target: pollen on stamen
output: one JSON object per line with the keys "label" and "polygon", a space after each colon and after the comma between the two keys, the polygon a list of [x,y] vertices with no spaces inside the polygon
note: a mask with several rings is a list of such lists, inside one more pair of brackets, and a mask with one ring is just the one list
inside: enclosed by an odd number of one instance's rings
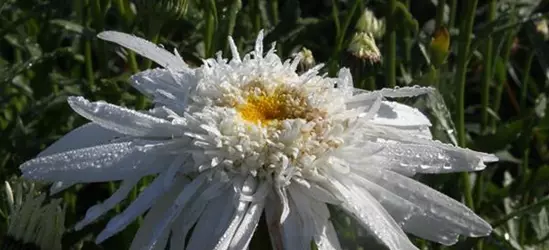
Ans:
{"label": "pollen on stamen", "polygon": [[279,121],[289,119],[307,119],[309,113],[312,111],[308,104],[304,95],[303,95],[297,90],[289,88],[278,88],[270,92],[258,87],[253,87],[248,90],[246,102],[236,107],[242,118],[250,122],[260,124],[267,124],[274,121]]}

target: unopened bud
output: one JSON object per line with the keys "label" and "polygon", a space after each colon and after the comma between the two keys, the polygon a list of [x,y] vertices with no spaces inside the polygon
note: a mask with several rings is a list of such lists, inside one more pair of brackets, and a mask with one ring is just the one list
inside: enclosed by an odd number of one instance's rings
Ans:
{"label": "unopened bud", "polygon": [[450,36],[448,31],[445,27],[440,27],[434,33],[431,41],[429,50],[430,54],[431,64],[437,67],[444,63],[446,59],[449,52],[450,40]]}
{"label": "unopened bud", "polygon": [[369,33],[375,38],[378,39],[382,37],[384,35],[385,31],[385,22],[383,19],[379,19],[375,17],[374,13],[368,9],[365,9],[363,13],[357,22],[356,26],[356,30],[360,32],[364,32]]}
{"label": "unopened bud", "polygon": [[303,47],[300,52],[299,52],[301,56],[301,60],[299,65],[301,71],[305,71],[311,68],[316,64],[312,51],[304,47]]}
{"label": "unopened bud", "polygon": [[541,34],[544,38],[545,40],[549,40],[549,27],[547,19],[543,18],[545,19],[538,20],[535,24],[536,24],[536,31]]}
{"label": "unopened bud", "polygon": [[358,32],[354,34],[354,35],[349,46],[348,51],[356,57],[361,59],[366,60],[372,63],[378,63],[381,59],[381,54],[375,42],[375,40],[372,34],[364,32]]}

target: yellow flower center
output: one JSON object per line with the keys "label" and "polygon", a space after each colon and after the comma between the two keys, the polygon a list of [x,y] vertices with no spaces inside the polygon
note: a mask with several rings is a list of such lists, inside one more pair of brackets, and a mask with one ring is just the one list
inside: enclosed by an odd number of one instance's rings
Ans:
{"label": "yellow flower center", "polygon": [[286,87],[281,87],[277,88],[270,93],[261,87],[251,86],[248,90],[248,94],[246,98],[246,102],[236,107],[242,118],[250,122],[264,124],[274,121],[277,121],[289,119],[296,119],[300,118],[310,120],[310,115],[314,109],[309,106],[305,97],[299,90]]}

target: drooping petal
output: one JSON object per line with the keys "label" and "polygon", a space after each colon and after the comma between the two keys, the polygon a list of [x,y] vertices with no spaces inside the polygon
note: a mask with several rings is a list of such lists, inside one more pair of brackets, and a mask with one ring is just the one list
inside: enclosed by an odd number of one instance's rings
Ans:
{"label": "drooping petal", "polygon": [[163,250],[167,244],[170,230],[166,230],[160,234],[161,236],[154,246],[147,246],[152,241],[151,237],[155,234],[154,231],[157,224],[166,214],[171,205],[184,187],[190,182],[187,178],[179,177],[174,181],[174,185],[171,186],[168,191],[159,198],[147,213],[143,221],[132,242],[130,249],[135,250],[149,249],[154,250]]}
{"label": "drooping petal", "polygon": [[[240,221],[247,208],[247,202],[241,203],[237,202],[237,197],[233,190],[227,189],[219,197],[210,201],[198,221],[193,231],[188,244],[188,249],[224,249],[222,248],[218,248],[217,244],[221,240],[224,233],[229,227],[234,219]],[[232,238],[232,234],[228,237]],[[234,235],[234,230],[232,232]]]}
{"label": "drooping petal", "polygon": [[287,201],[290,211],[283,222],[281,220],[282,209],[280,207],[280,202],[278,197],[273,197],[274,195],[268,196],[267,205],[265,208],[267,224],[271,238],[271,242],[273,245],[273,249],[309,249],[312,238],[312,232],[304,232],[304,224],[297,211],[294,203],[291,197]]}
{"label": "drooping petal", "polygon": [[97,36],[102,39],[108,41],[116,43],[122,46],[132,50],[141,55],[148,58],[157,63],[163,67],[168,68],[173,68],[179,70],[188,71],[190,70],[187,64],[179,57],[152,43],[144,39],[131,35],[124,33],[113,31],[105,31],[98,34]]}
{"label": "drooping petal", "polygon": [[118,189],[108,199],[101,203],[93,206],[89,208],[86,212],[85,218],[78,222],[75,226],[75,230],[80,230],[84,227],[98,218],[113,208],[123,200],[124,200],[132,189],[137,183],[141,177],[136,177],[138,178],[133,178],[124,180]]}
{"label": "drooping petal", "polygon": [[178,250],[181,248],[178,246],[182,246],[186,245],[187,235],[201,215],[209,201],[207,198],[203,198],[199,197],[199,198],[192,201],[185,209],[184,214],[180,214],[178,218],[173,222],[172,229],[172,235],[170,241],[170,250]]}
{"label": "drooping petal", "polygon": [[151,154],[162,152],[162,143],[152,145],[144,142],[121,142],[74,150],[47,156],[36,158],[28,161],[21,165],[20,168],[25,178],[44,181],[83,182],[98,182],[124,179],[133,176],[140,176],[157,173],[164,169],[162,165],[150,165],[155,161],[159,164],[168,164],[171,159],[163,157],[156,159]]}
{"label": "drooping petal", "polygon": [[[353,183],[343,183],[336,179],[331,183],[344,195],[346,199],[341,207],[356,219],[362,226],[387,247],[392,250],[417,249],[410,241],[400,227],[375,198],[364,189],[357,186]],[[336,174],[334,177],[338,177]]]}
{"label": "drooping petal", "polygon": [[265,200],[259,200],[261,201],[254,202],[250,205],[232,239],[228,249],[235,250],[243,249],[247,249],[250,242],[257,226],[265,205]]}
{"label": "drooping petal", "polygon": [[99,234],[96,239],[96,243],[99,244],[113,235],[121,231],[134,220],[154,205],[158,198],[162,196],[167,190],[164,184],[164,178],[165,172],[156,177],[154,181],[145,188],[139,195],[124,211],[113,218],[109,221],[104,229]]}
{"label": "drooping petal", "polygon": [[[453,199],[427,186],[408,177],[381,168],[371,167],[359,169],[362,173],[360,176],[378,185],[393,194],[417,206],[420,209],[415,211],[422,213],[426,216],[436,220],[431,223],[437,223],[442,224],[444,223],[453,225],[453,232],[472,237],[485,236],[490,233],[492,229],[490,225],[472,212],[469,208]],[[415,216],[416,214],[412,212],[409,216]]]}
{"label": "drooping petal", "polygon": [[111,130],[106,129],[102,127],[95,123],[90,122],[79,127],[71,131],[58,140],[53,143],[37,155],[37,157],[41,157],[54,154],[60,153],[66,151],[83,148],[104,144],[108,143],[108,142],[117,138],[123,137],[124,135]]}
{"label": "drooping petal", "polygon": [[[232,241],[240,226],[244,228],[252,228],[252,232],[254,230],[257,224],[256,220],[254,225],[242,225],[242,223],[245,223],[244,218],[249,214],[250,206],[251,205],[249,201],[242,200],[241,201],[238,194],[235,198],[236,202],[235,203],[235,212],[232,217],[229,224],[228,224],[227,228],[219,238],[219,240],[213,250],[222,250],[229,249]],[[251,176],[247,176],[249,177],[245,180],[240,189],[240,193],[245,196],[250,196],[256,192],[257,188],[257,180]],[[251,240],[251,236],[249,239],[245,240],[246,244]],[[246,249],[241,247],[240,249]]]}
{"label": "drooping petal", "polygon": [[372,92],[377,92],[382,94],[383,96],[393,98],[408,97],[412,97],[426,94],[430,93],[434,91],[434,88],[430,87],[410,86],[411,87],[389,88],[384,88],[380,90],[374,91]]}
{"label": "drooping petal", "polygon": [[309,196],[306,189],[300,186],[292,185],[288,188],[292,198],[296,206],[296,209],[304,224],[303,234],[308,235],[307,231],[311,230],[311,235],[318,249],[324,249],[328,250],[337,249],[341,249],[338,239],[332,224],[329,220],[330,214],[326,204]]}
{"label": "drooping petal", "polygon": [[[155,244],[155,241],[160,238],[162,232],[168,228],[179,219],[180,215],[187,205],[192,204],[200,200],[204,200],[209,201],[216,198],[223,193],[226,188],[225,183],[215,179],[218,176],[214,176],[214,180],[208,180],[210,174],[206,173],[202,173],[197,177],[181,191],[169,209],[155,227],[154,233],[149,244]],[[181,226],[176,224],[173,226]]]}
{"label": "drooping petal", "polygon": [[173,71],[169,69],[151,69],[136,74],[131,77],[132,83],[137,90],[153,99],[154,103],[162,104],[171,109],[182,113],[186,106],[189,90],[194,83],[195,79],[191,75]]}
{"label": "drooping petal", "polygon": [[[37,155],[37,157],[41,157],[81,148],[96,146],[101,144],[105,144],[111,141],[124,136],[125,135],[104,128],[95,123],[90,122],[79,127],[71,131],[58,140],[53,143]],[[74,185],[77,182],[69,182],[66,181],[62,182],[55,182],[50,189],[50,195],[56,194]]]}
{"label": "drooping petal", "polygon": [[431,126],[431,124],[427,117],[418,110],[412,107],[394,102],[384,101],[381,105],[377,113],[372,121],[377,124],[390,126],[401,127]]}
{"label": "drooping petal", "polygon": [[133,136],[144,137],[166,138],[179,137],[183,135],[183,130],[178,126],[166,120],[162,119],[132,110],[107,103],[101,101],[97,102],[90,102],[82,97],[69,97],[68,101],[73,110],[82,116],[96,123],[105,128],[124,134]]}
{"label": "drooping petal", "polygon": [[433,141],[425,144],[406,143],[391,141],[379,141],[371,143],[382,148],[379,152],[370,158],[371,161],[376,162],[377,165],[392,169],[398,172],[437,173],[444,173],[468,171],[477,171],[486,168],[485,161],[492,161],[491,155],[477,152],[467,149],[455,147]]}
{"label": "drooping petal", "polygon": [[456,229],[456,224],[445,222],[444,219],[430,213],[421,208],[417,205],[389,191],[377,184],[365,179],[355,176],[356,180],[356,184],[368,190],[380,203],[384,207],[397,223],[403,227],[404,231],[425,239],[437,242],[446,245],[450,245],[456,243],[458,239],[458,232],[464,229],[459,225]]}

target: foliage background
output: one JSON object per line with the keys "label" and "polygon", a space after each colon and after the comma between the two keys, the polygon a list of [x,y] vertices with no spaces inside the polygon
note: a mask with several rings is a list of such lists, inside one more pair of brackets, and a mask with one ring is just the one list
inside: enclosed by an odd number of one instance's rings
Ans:
{"label": "foliage background", "polygon": [[[265,0],[178,0],[57,0],[1,0],[0,5],[0,179],[5,180],[19,173],[18,166],[60,137],[85,121],[70,110],[65,100],[69,95],[82,95],[91,100],[102,100],[138,109],[147,108],[150,103],[129,86],[127,79],[131,74],[156,65],[116,46],[99,40],[94,36],[102,30],[117,30],[148,38],[170,49],[176,48],[190,65],[201,65],[200,58],[210,57],[217,51],[227,52],[227,35],[233,35],[241,51],[249,51],[259,30],[266,29],[266,44],[276,41],[278,53],[284,57],[292,56],[304,46],[312,51],[316,61],[326,63],[325,71],[331,75],[341,66],[352,68],[357,86],[369,89],[398,86],[420,85],[437,87],[441,93],[403,101],[417,106],[432,118],[434,135],[443,141],[497,154],[502,160],[480,173],[419,176],[422,181],[456,199],[463,201],[494,226],[495,230],[489,237],[462,239],[456,246],[446,247],[415,238],[416,245],[427,249],[549,249],[548,189],[549,171],[549,116],[545,115],[549,88],[549,48],[547,42],[548,31],[540,23],[547,15],[549,1],[543,0],[384,0],[331,1]],[[124,231],[100,245],[93,244],[93,238],[111,217],[127,205],[128,200],[99,221],[78,232],[70,230],[70,226],[83,217],[87,208],[108,197],[119,183],[98,183],[71,188],[57,196],[64,198],[68,206],[66,224],[68,229],[63,240],[65,249],[127,249],[140,222],[135,222]],[[373,64],[355,57],[347,51],[357,21],[365,7],[372,9],[378,17],[387,17],[387,31],[383,39],[377,41],[383,56],[382,62]],[[334,216],[339,226],[339,232],[348,249],[366,249],[372,247],[367,236],[353,228],[353,223],[337,212]],[[448,27],[451,43],[446,62],[439,64],[431,61],[433,54],[429,49],[435,27]],[[266,243],[260,229],[251,246],[262,250]],[[0,236],[5,232],[7,220],[5,207],[1,207]],[[131,193],[133,198],[140,192],[138,188]]]}

